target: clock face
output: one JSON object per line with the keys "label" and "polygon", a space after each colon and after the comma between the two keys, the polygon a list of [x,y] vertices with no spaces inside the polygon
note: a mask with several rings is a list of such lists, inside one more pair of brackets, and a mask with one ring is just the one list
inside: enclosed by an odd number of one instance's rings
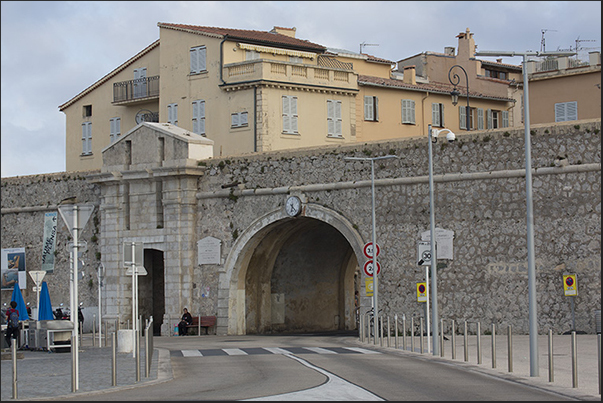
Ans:
{"label": "clock face", "polygon": [[301,211],[301,201],[298,197],[294,196],[290,196],[286,201],[285,208],[287,214],[292,217],[298,215]]}

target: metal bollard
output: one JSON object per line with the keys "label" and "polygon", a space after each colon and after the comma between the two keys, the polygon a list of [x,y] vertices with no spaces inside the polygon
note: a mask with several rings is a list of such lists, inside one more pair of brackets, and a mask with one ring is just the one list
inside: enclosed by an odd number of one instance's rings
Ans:
{"label": "metal bollard", "polygon": [[477,322],[477,363],[480,364],[482,363],[481,344],[481,323],[479,322]]}
{"label": "metal bollard", "polygon": [[572,365],[572,385],[573,389],[578,387],[578,383],[577,360],[577,355],[576,336],[576,332],[572,330],[571,337],[571,343]]}
{"label": "metal bollard", "polygon": [[406,337],[406,319],[404,314],[402,319],[403,325],[403,330],[402,328],[403,339],[403,348],[405,351],[407,346]]}
{"label": "metal bollard", "polygon": [[456,337],[455,320],[451,320],[451,357],[453,360],[456,359]]}
{"label": "metal bollard", "polygon": [[16,400],[18,397],[17,374],[17,339],[12,339],[12,338],[8,340],[12,341],[11,342],[12,367],[12,398]]}
{"label": "metal bollard", "polygon": [[363,319],[363,315],[359,315],[359,332],[360,342],[363,343],[364,343],[364,334]]}
{"label": "metal bollard", "polygon": [[111,340],[112,352],[112,386],[116,386],[117,384],[117,373],[116,352],[116,348],[117,350],[116,341],[116,332],[111,333],[112,342]]}
{"label": "metal bollard", "polygon": [[492,323],[492,336],[491,334],[492,340],[491,344],[492,350],[492,368],[496,368],[496,336],[495,325],[496,324]]}
{"label": "metal bollard", "polygon": [[93,315],[92,330],[92,346],[95,347],[96,345],[96,315]]}
{"label": "metal bollard", "polygon": [[444,358],[444,321],[442,318],[440,321],[440,333],[439,337],[440,349],[440,356]]}
{"label": "metal bollard", "polygon": [[411,317],[411,351],[414,352],[414,317]]}
{"label": "metal bollard", "polygon": [[424,345],[423,326],[423,317],[421,317],[420,320],[420,353],[423,354],[424,352]]}
{"label": "metal bollard", "polygon": [[141,377],[140,356],[140,329],[136,329],[135,332],[135,345],[134,347],[136,352],[136,356],[134,357],[136,361],[136,382],[140,382]]}
{"label": "metal bollard", "polygon": [[384,340],[383,323],[384,322],[382,317],[378,317],[379,331],[379,344],[382,348],[383,346]]}
{"label": "metal bollard", "polygon": [[552,329],[549,329],[548,336],[548,354],[549,376],[549,382],[554,382],[554,378],[553,347],[553,336]]}
{"label": "metal bollard", "polygon": [[467,362],[468,360],[468,340],[467,325],[467,321],[464,321],[464,361]]}
{"label": "metal bollard", "polygon": [[601,394],[601,334],[599,334],[601,333],[597,334],[597,341],[598,361],[598,366],[599,384],[599,394]]}
{"label": "metal bollard", "polygon": [[396,313],[394,317],[395,333],[395,349],[398,349],[398,317]]}
{"label": "metal bollard", "polygon": [[390,318],[388,315],[387,320],[387,346],[390,347],[391,345],[391,339],[390,322]]}
{"label": "metal bollard", "polygon": [[507,335],[508,343],[507,342],[508,348],[508,372],[513,372],[513,362],[512,333],[512,325],[508,325],[508,331]]}

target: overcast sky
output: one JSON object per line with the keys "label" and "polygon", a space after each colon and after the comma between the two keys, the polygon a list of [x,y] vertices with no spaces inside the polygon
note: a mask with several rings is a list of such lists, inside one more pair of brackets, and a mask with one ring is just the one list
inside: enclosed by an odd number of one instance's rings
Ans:
{"label": "overcast sky", "polygon": [[[268,31],[275,26],[297,28],[296,37],[328,47],[340,48],[358,52],[360,43],[379,45],[364,47],[365,53],[395,61],[426,51],[442,52],[446,46],[458,47],[456,35],[470,27],[479,50],[514,51],[541,50],[542,30],[549,30],[545,33],[546,51],[575,48],[577,39],[584,40],[579,47],[601,49],[601,1],[470,1],[430,2],[422,1],[310,2],[230,1],[194,2],[189,1],[49,2],[1,1],[1,176],[6,177],[65,171],[65,115],[57,108],[159,38],[158,22],[162,22]],[[521,64],[521,58],[504,58],[504,63]]]}

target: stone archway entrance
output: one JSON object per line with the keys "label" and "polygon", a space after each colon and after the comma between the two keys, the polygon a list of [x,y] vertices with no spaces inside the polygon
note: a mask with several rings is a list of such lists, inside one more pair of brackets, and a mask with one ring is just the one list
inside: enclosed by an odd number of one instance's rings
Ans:
{"label": "stone archway entrance", "polygon": [[358,275],[358,253],[362,248],[361,238],[345,218],[321,206],[308,204],[304,216],[292,218],[286,216],[279,210],[259,219],[239,237],[226,262],[226,273],[221,279],[221,288],[228,288],[228,318],[221,318],[223,323],[228,323],[228,329],[222,329],[220,333],[235,334],[261,334],[347,330],[356,329],[354,297]]}

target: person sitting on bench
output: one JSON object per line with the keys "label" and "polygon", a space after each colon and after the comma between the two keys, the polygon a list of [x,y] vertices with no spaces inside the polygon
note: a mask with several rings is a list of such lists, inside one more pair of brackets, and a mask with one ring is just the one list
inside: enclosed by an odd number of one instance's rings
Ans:
{"label": "person sitting on bench", "polygon": [[178,325],[179,332],[179,336],[183,336],[187,334],[187,326],[192,325],[193,321],[191,314],[188,312],[187,308],[184,308],[182,318]]}

